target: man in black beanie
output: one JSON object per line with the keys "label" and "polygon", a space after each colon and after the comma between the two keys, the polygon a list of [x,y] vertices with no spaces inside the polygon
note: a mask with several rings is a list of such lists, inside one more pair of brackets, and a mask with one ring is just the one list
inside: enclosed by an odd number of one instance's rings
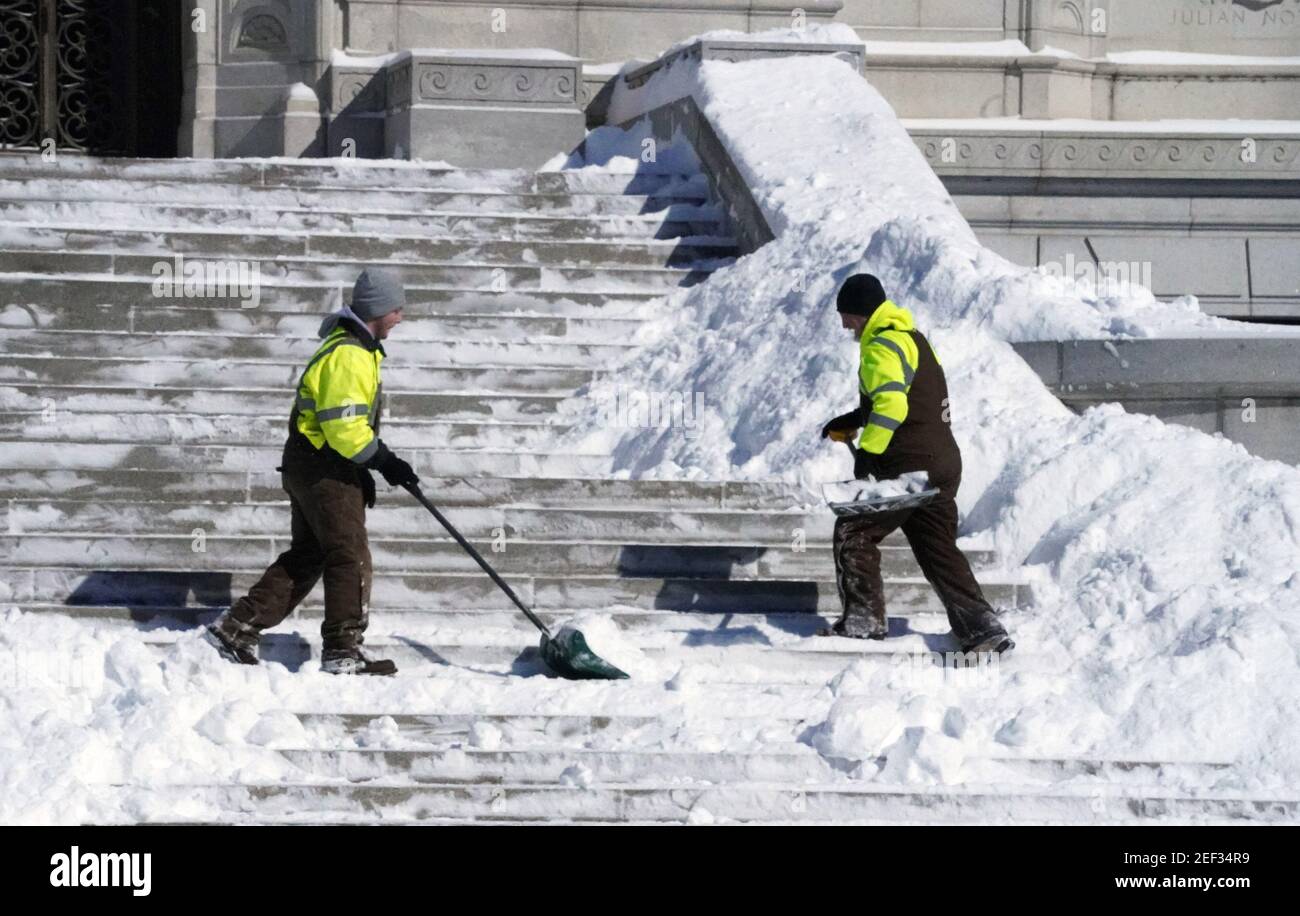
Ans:
{"label": "man in black beanie", "polygon": [[841,516],[835,521],[833,549],[843,613],[834,626],[818,634],[883,639],[888,631],[878,544],[900,525],[924,574],[946,608],[951,628],[964,652],[1004,652],[1015,645],[986,601],[965,557],[956,544],[958,515],[955,499],[962,471],[960,451],[949,427],[947,382],[935,351],[915,326],[912,314],[888,299],[879,280],[871,274],[857,274],[846,279],[836,299],[842,325],[860,342],[859,407],[826,423],[821,434],[854,445],[856,479],[891,479],[910,471],[926,471],[939,494],[932,502],[915,508],[866,516]]}
{"label": "man in black beanie", "polygon": [[401,320],[405,300],[402,282],[389,268],[367,267],[355,282],[351,304],[323,320],[318,334],[322,341],[298,380],[280,472],[292,508],[292,542],[248,593],[207,628],[206,636],[229,661],[257,665],[260,633],[286,619],[323,576],[325,592],[321,668],[327,673],[388,675],[397,672],[393,661],[373,658],[362,649],[371,587],[371,562],[364,512],[375,505],[373,468],[393,487],[419,482],[409,463],[394,455],[379,438],[381,398],[380,364],[386,355],[381,342]]}

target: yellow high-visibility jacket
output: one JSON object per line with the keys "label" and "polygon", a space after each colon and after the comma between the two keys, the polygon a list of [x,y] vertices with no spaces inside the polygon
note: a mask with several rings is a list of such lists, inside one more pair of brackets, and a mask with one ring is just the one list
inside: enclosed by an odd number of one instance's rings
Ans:
{"label": "yellow high-visibility jacket", "polygon": [[[910,332],[916,329],[913,315],[907,310],[887,300],[876,309],[860,338],[859,384],[864,425],[858,441],[859,448],[876,455],[885,452],[897,430],[907,418],[909,410],[908,396],[920,361],[918,344]],[[935,361],[939,363],[938,357],[931,346]]]}
{"label": "yellow high-visibility jacket", "polygon": [[356,464],[363,464],[375,455],[379,447],[377,432],[382,394],[380,367],[385,354],[378,341],[365,342],[340,323],[329,332],[308,364],[298,384],[295,405],[296,428],[317,450],[327,445]]}

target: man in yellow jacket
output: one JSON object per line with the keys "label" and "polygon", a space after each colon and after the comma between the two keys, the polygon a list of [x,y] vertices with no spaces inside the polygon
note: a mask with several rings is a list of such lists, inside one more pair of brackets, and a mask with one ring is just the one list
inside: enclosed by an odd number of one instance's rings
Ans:
{"label": "man in yellow jacket", "polygon": [[888,634],[878,543],[894,529],[901,527],[925,576],[944,605],[953,632],[965,652],[1005,651],[1014,645],[992,608],[987,603],[966,559],[956,543],[958,515],[955,499],[962,471],[960,451],[950,429],[947,382],[936,352],[916,327],[911,313],[888,299],[878,278],[862,273],[846,279],[836,299],[842,325],[860,342],[859,407],[826,423],[821,436],[850,441],[856,437],[855,478],[890,479],[911,471],[927,471],[932,486],[940,490],[936,500],[913,509],[868,516],[840,516],[834,526],[833,549],[843,613],[837,624],[820,634],[881,639]]}
{"label": "man in yellow jacket", "polygon": [[281,554],[249,592],[207,628],[207,637],[229,661],[257,665],[260,632],[285,620],[323,576],[325,593],[321,670],[341,674],[394,674],[397,668],[390,660],[374,659],[361,649],[367,624],[372,571],[364,514],[376,502],[371,469],[378,470],[390,485],[402,486],[419,481],[409,464],[393,454],[379,438],[381,395],[380,366],[385,354],[381,343],[401,320],[405,297],[401,281],[391,270],[369,267],[358,276],[350,305],[325,319],[318,334],[323,339],[298,380],[280,472],[292,509],[290,549]]}

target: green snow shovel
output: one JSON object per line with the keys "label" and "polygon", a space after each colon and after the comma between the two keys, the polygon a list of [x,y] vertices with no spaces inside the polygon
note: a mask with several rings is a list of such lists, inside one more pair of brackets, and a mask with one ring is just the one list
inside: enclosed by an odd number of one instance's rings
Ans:
{"label": "green snow shovel", "polygon": [[626,679],[629,675],[606,661],[592,651],[580,630],[565,628],[558,637],[552,634],[542,621],[520,600],[512,589],[445,517],[424,495],[417,484],[411,483],[404,486],[441,524],[541,632],[540,650],[543,661],[556,674],[569,679]]}

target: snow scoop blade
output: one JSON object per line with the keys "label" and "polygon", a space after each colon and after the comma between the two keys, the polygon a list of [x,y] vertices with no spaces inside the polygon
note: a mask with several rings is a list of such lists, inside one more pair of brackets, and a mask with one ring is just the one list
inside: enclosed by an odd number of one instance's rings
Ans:
{"label": "snow scoop blade", "polygon": [[828,503],[829,507],[836,516],[845,516],[873,515],[913,509],[932,502],[939,495],[939,489],[931,488],[918,493],[912,493],[875,499]]}
{"label": "snow scoop blade", "polygon": [[547,666],[559,676],[570,679],[628,679],[629,675],[600,657],[591,650],[580,630],[563,629],[555,637],[544,633],[541,638],[540,649],[543,660]]}

